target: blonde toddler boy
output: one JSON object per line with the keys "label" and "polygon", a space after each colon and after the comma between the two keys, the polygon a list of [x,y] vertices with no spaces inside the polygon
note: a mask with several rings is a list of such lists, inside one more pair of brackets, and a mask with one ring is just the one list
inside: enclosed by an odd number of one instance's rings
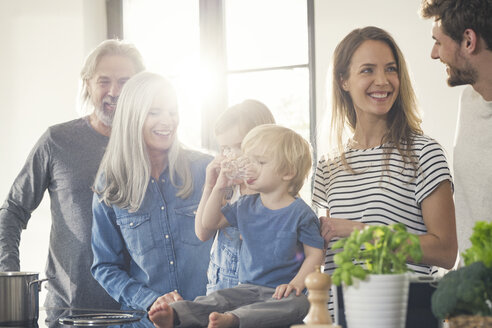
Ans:
{"label": "blonde toddler boy", "polygon": [[193,301],[178,301],[168,305],[164,299],[156,301],[149,312],[149,317],[157,327],[215,327],[263,327],[286,326],[301,322],[309,310],[309,302],[303,292],[305,288],[304,279],[322,262],[324,241],[320,234],[318,218],[312,210],[298,195],[312,164],[309,144],[297,133],[285,127],[267,124],[256,127],[247,134],[242,143],[242,151],[250,159],[249,176],[245,180],[248,188],[258,194],[242,196],[236,203],[221,206],[225,191],[233,182],[227,178],[227,169],[222,168],[217,176],[215,167],[209,166],[203,193],[197,213],[201,225],[195,226],[198,238],[227,225],[235,226],[239,229],[243,242],[240,255],[239,286],[220,290],[205,296],[198,297]]}

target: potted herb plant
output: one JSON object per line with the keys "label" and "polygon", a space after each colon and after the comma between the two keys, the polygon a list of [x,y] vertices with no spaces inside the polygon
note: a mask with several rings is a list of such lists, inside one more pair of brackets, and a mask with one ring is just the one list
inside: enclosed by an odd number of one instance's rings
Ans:
{"label": "potted herb plant", "polygon": [[470,239],[472,246],[463,253],[464,266],[455,271],[450,271],[439,281],[437,289],[433,294],[431,301],[433,314],[440,320],[448,319],[450,328],[492,327],[492,222],[479,221],[475,224],[472,235]]}
{"label": "potted herb plant", "polygon": [[385,226],[368,226],[362,230],[354,230],[351,235],[338,241],[333,245],[332,249],[344,249],[335,255],[334,260],[337,267],[332,276],[332,280],[335,285],[343,284],[343,293],[345,308],[345,315],[349,328],[392,327],[404,327],[407,309],[409,281],[406,273],[409,269],[406,264],[409,259],[416,263],[420,262],[422,254],[418,237],[408,232],[402,223]]}

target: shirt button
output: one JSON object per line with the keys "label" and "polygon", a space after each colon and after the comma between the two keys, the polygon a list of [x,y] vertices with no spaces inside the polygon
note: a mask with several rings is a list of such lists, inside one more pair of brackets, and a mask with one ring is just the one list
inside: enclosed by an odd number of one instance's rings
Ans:
{"label": "shirt button", "polygon": [[168,239],[169,237],[168,233],[167,235],[166,233],[165,238]]}
{"label": "shirt button", "polygon": [[165,207],[163,206],[161,206],[161,210],[164,210]]}
{"label": "shirt button", "polygon": [[131,221],[130,226],[133,226],[135,224],[132,222]]}
{"label": "shirt button", "polygon": [[170,261],[170,264],[173,265],[175,263],[172,261]]}

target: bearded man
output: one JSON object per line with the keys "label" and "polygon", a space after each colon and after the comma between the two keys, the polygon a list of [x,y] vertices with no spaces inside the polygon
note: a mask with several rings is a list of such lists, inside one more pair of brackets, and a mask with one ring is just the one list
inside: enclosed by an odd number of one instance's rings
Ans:
{"label": "bearded man", "polygon": [[459,114],[454,149],[454,173],[456,217],[459,249],[461,253],[471,246],[470,238],[475,221],[492,221],[492,172],[491,168],[492,158],[492,0],[422,0],[421,16],[425,18],[434,18],[432,33],[435,43],[431,52],[431,57],[439,60],[446,65],[449,86],[468,85],[461,94]]}
{"label": "bearded man", "polygon": [[20,271],[19,250],[21,230],[26,228],[32,212],[38,207],[46,190],[49,190],[52,220],[46,271],[46,276],[53,278],[47,282],[48,293],[44,305],[49,308],[86,308],[117,309],[121,308],[106,292],[91,275],[90,269],[93,259],[91,244],[92,213],[91,206],[93,193],[91,189],[98,168],[108,142],[117,100],[123,86],[130,77],[144,69],[141,55],[132,44],[116,40],[105,40],[88,55],[81,73],[82,88],[81,97],[83,106],[92,109],[92,113],[84,117],[49,127],[34,146],[21,171],[14,181],[6,200],[0,210],[0,271]]}

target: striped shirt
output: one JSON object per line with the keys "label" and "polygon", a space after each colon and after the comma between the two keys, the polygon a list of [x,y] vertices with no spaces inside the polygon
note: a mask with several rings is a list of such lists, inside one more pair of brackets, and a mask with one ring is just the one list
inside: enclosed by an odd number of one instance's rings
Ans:
{"label": "striped shirt", "polygon": [[[436,141],[426,136],[415,135],[410,146],[412,153],[411,157],[417,166],[404,162],[403,158],[396,148],[392,148],[387,144],[364,150],[347,148],[345,153],[347,162],[354,172],[349,171],[343,166],[340,156],[330,158],[323,156],[318,163],[316,173],[313,194],[313,203],[319,208],[329,210],[330,217],[353,220],[372,225],[388,225],[400,222],[404,224],[409,232],[419,235],[428,232],[423,220],[421,205],[423,200],[433,192],[441,182],[448,180],[453,182],[443,149]],[[334,254],[342,250],[332,251],[331,246],[339,238],[335,238],[330,242],[326,255],[324,272],[332,274],[336,266],[333,260]],[[432,267],[424,265],[407,264],[415,273],[432,274]]]}

